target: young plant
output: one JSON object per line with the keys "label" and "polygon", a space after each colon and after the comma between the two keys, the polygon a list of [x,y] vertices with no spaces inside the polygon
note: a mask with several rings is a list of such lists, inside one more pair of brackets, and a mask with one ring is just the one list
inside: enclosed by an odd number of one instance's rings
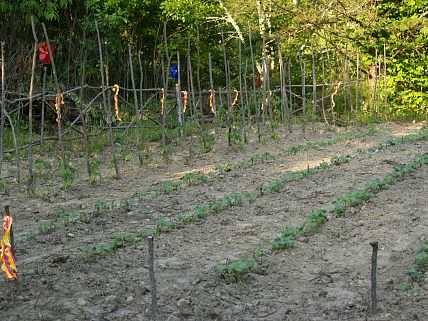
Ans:
{"label": "young plant", "polygon": [[68,189],[73,183],[75,178],[76,173],[76,169],[71,161],[67,163],[64,163],[63,159],[60,159],[60,175],[62,179],[64,189]]}

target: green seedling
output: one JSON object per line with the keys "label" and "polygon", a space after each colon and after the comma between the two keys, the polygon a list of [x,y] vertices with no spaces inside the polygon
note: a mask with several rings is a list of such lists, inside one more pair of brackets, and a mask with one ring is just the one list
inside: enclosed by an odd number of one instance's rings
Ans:
{"label": "green seedling", "polygon": [[254,258],[247,260],[241,260],[225,264],[221,264],[217,265],[217,269],[223,276],[227,281],[234,280],[242,280],[246,274],[253,270],[257,267],[257,262]]}
{"label": "green seedling", "polygon": [[64,163],[63,159],[60,159],[60,175],[62,179],[63,185],[64,188],[67,189],[72,185],[75,178],[76,172],[76,170],[73,163],[72,162]]}
{"label": "green seedling", "polygon": [[177,182],[175,181],[171,182],[163,183],[160,187],[155,190],[156,194],[157,195],[166,194],[170,193],[175,190],[178,190],[181,186],[181,182]]}
{"label": "green seedling", "polygon": [[36,159],[34,164],[35,164],[34,178],[51,179],[52,177],[52,167],[50,163],[46,161],[40,159]]}
{"label": "green seedling", "polygon": [[60,219],[64,222],[67,223],[75,221],[78,218],[78,214],[74,212],[67,212],[63,210],[61,210],[57,215],[59,219]]}
{"label": "green seedling", "polygon": [[107,202],[106,202],[102,200],[97,200],[94,206],[96,211],[99,213],[101,211],[105,209],[108,209],[108,205]]}

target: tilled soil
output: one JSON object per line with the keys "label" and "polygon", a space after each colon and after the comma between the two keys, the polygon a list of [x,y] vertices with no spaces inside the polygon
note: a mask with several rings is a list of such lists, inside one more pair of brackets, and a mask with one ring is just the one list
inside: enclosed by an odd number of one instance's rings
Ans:
{"label": "tilled soil", "polygon": [[[410,161],[428,150],[428,141],[400,144],[366,155],[357,154],[357,150],[374,146],[394,135],[414,132],[417,127],[391,125],[383,128],[384,133],[283,157],[244,169],[237,169],[214,178],[205,183],[181,189],[166,195],[150,196],[125,208],[105,210],[88,224],[77,221],[62,225],[48,234],[26,239],[24,233],[37,225],[30,219],[38,214],[16,215],[17,254],[20,279],[18,286],[0,281],[4,290],[0,295],[0,316],[4,315],[5,320],[150,320],[150,290],[147,267],[147,244],[139,243],[92,260],[78,248],[105,242],[124,231],[133,231],[162,217],[171,217],[220,198],[232,192],[254,191],[260,183],[271,181],[285,172],[300,170],[314,166],[336,155],[349,154],[354,156],[349,163],[333,166],[300,180],[290,182],[277,193],[263,195],[253,202],[226,209],[179,230],[164,233],[155,239],[156,265],[159,305],[159,320],[363,320],[425,320],[427,283],[411,284],[405,270],[412,265],[416,250],[427,233],[428,206],[427,199],[426,166],[409,175],[392,188],[377,195],[362,207],[351,209],[342,217],[329,216],[329,221],[314,235],[300,239],[294,248],[263,257],[257,269],[240,280],[225,279],[216,269],[217,264],[250,257],[256,248],[270,248],[272,240],[279,235],[284,227],[300,225],[312,209],[329,209],[336,198],[351,191],[360,190],[371,179],[384,177],[398,165]],[[379,287],[380,313],[374,317],[368,314],[371,241],[379,241]],[[119,190],[114,195],[132,195],[129,182],[118,182],[100,188],[99,192],[81,198],[87,200],[106,199],[106,190]],[[62,203],[40,204],[38,208],[46,208],[51,214],[39,214],[44,219],[49,218],[61,206],[71,209],[83,205],[71,198],[65,207]],[[17,208],[24,206],[34,212],[34,199],[24,205],[24,196],[17,194],[9,198]],[[137,187],[149,191],[151,182],[165,181],[163,175],[152,173],[146,183]],[[187,170],[173,166],[167,177],[176,177]],[[188,166],[187,171],[208,166],[207,160]],[[257,150],[275,153],[280,145],[270,145]],[[228,158],[238,161],[250,156],[250,151]],[[215,165],[221,164],[221,154],[213,158]],[[78,187],[71,193],[80,194]]]}

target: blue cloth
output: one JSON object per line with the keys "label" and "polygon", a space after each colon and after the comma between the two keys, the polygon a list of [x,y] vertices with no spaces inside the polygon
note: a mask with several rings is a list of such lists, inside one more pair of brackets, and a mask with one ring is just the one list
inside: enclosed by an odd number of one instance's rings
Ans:
{"label": "blue cloth", "polygon": [[178,81],[178,67],[177,65],[173,65],[169,67],[170,71],[170,77],[171,77],[177,81]]}

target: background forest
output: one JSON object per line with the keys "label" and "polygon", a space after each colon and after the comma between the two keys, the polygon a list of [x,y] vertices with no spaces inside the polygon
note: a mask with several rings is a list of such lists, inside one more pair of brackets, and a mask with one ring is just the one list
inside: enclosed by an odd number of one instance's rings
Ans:
{"label": "background forest", "polygon": [[[167,23],[168,48],[172,64],[176,63],[175,52],[179,52],[186,58],[189,38],[193,57],[200,55],[201,85],[204,89],[209,87],[207,52],[212,54],[214,83],[225,84],[221,33],[224,32],[226,52],[229,59],[237,58],[239,38],[242,44],[244,57],[249,57],[248,32],[252,28],[255,60],[262,61],[263,54],[276,55],[278,50],[276,36],[280,39],[282,55],[286,61],[290,58],[295,61],[299,49],[308,59],[307,71],[311,70],[310,47],[314,47],[317,54],[314,61],[317,69],[321,70],[320,53],[330,47],[339,56],[349,51],[350,67],[355,69],[357,52],[362,59],[361,71],[367,73],[371,64],[375,63],[377,54],[386,54],[384,61],[388,76],[384,93],[390,114],[403,116],[407,113],[423,116],[427,114],[428,60],[428,0],[366,0],[362,1],[334,0],[307,1],[303,0],[224,0],[218,1],[188,0],[168,0],[162,1],[140,0],[77,0],[20,0],[16,1],[0,0],[1,38],[6,44],[8,56],[13,58],[7,67],[8,88],[28,87],[30,75],[33,37],[31,31],[30,16],[35,15],[38,34],[42,36],[40,22],[45,22],[51,39],[57,45],[56,54],[57,65],[60,82],[67,87],[80,83],[79,73],[86,53],[88,58],[86,71],[89,83],[100,83],[95,28],[94,22],[98,21],[104,43],[107,64],[114,66],[110,72],[113,79],[122,84],[126,82],[128,63],[128,43],[132,46],[134,52],[140,54],[145,75],[145,87],[155,87],[160,85],[162,59],[164,55],[163,26]],[[292,77],[300,78],[298,63],[292,63]],[[238,68],[235,63],[230,68]]]}

